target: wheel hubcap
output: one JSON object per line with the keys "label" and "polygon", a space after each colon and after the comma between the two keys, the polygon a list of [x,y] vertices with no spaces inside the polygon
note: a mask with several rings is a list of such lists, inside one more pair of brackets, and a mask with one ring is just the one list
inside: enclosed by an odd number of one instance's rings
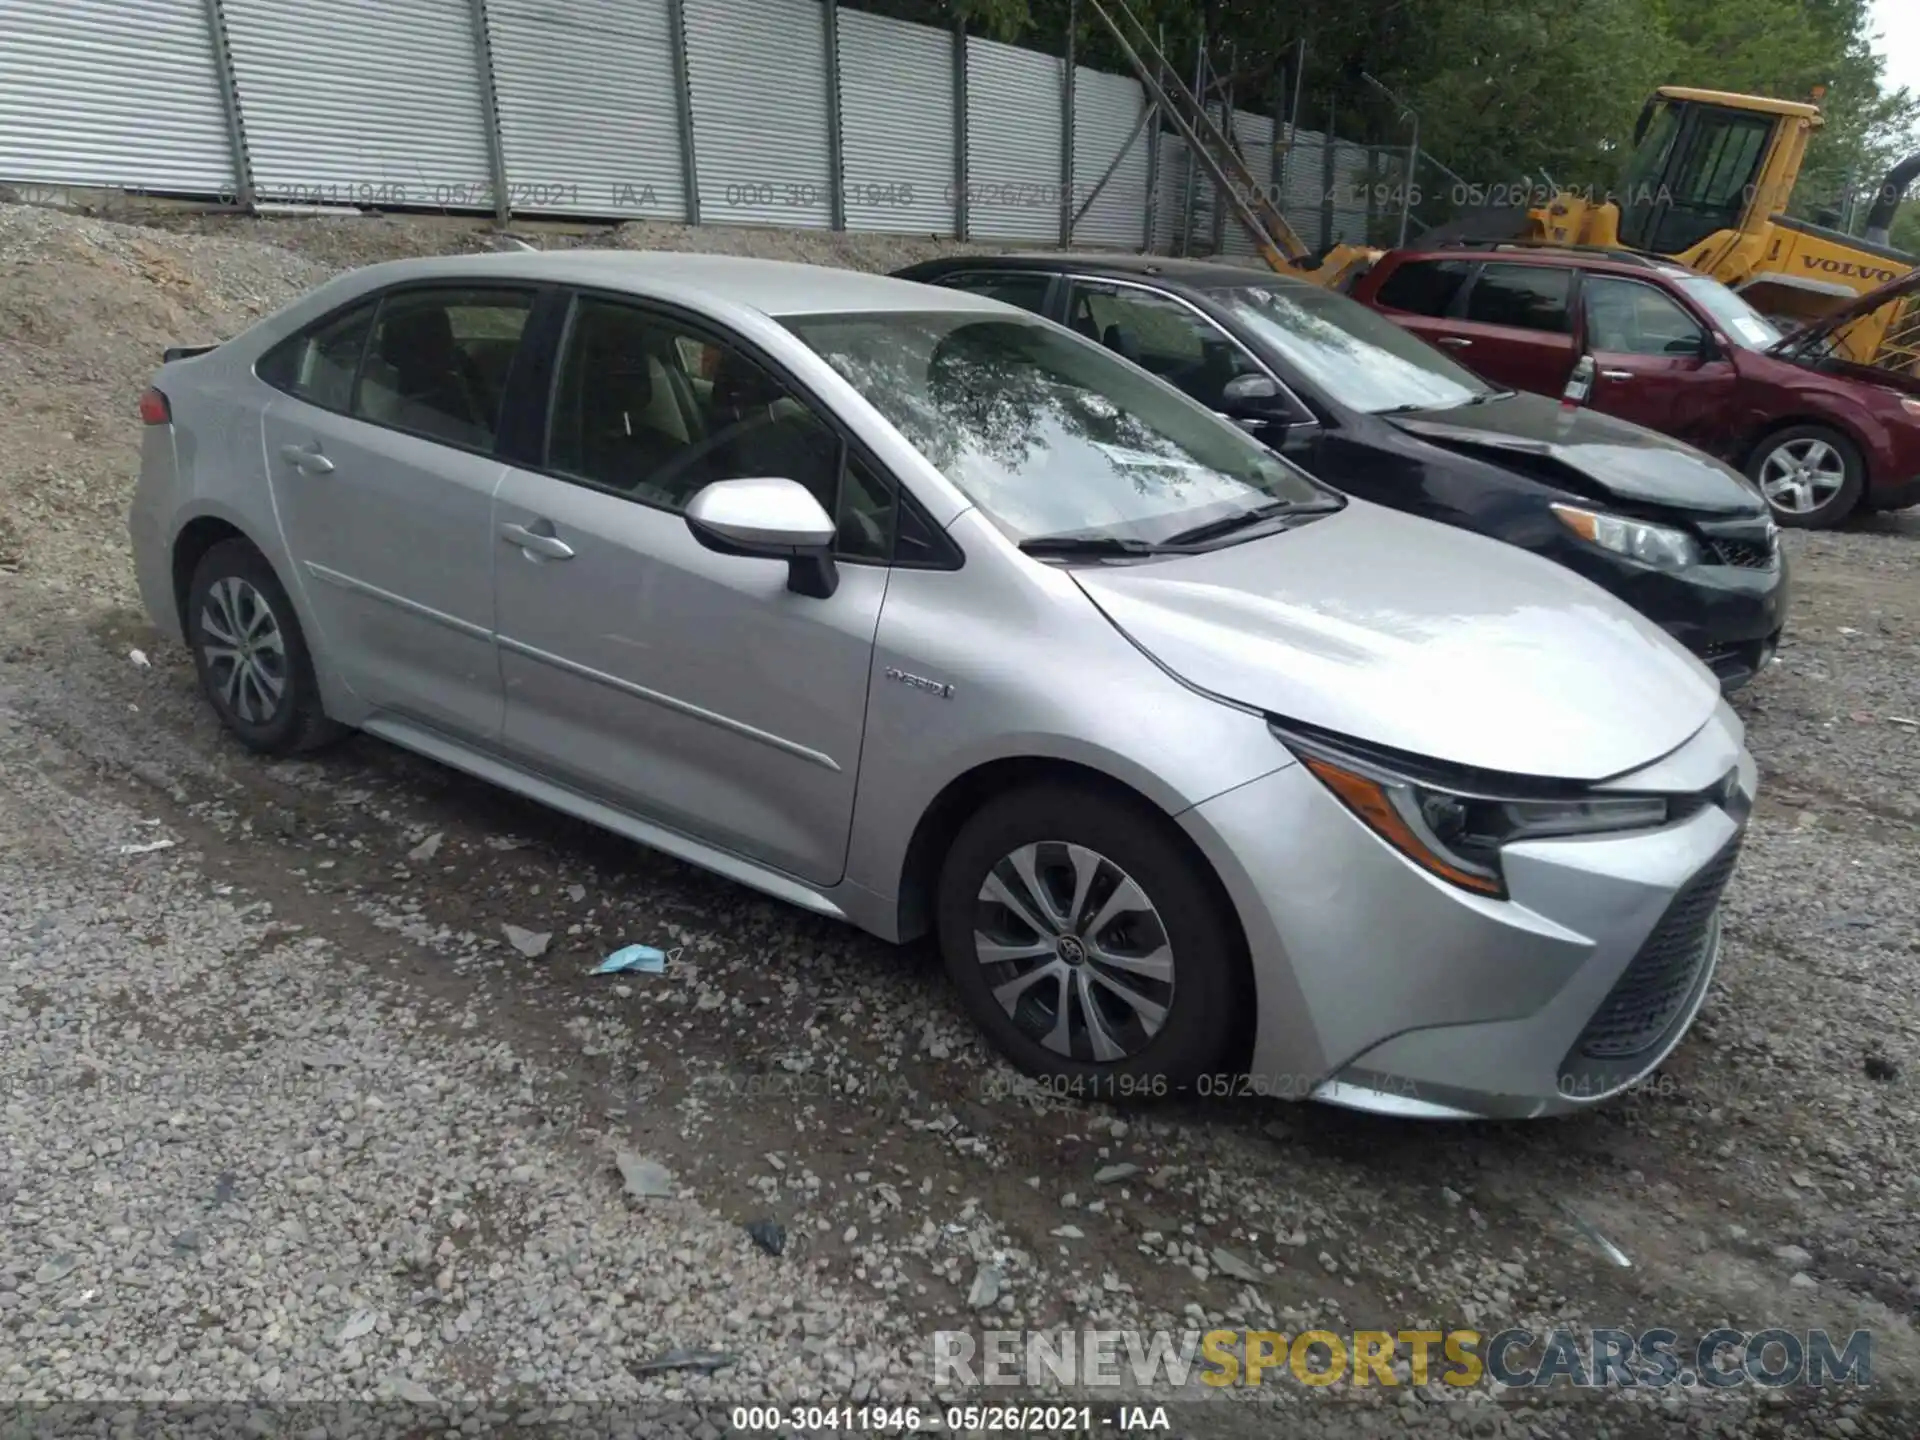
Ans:
{"label": "wheel hubcap", "polygon": [[1084,846],[1051,840],[1022,846],[991,867],[977,896],[974,944],[996,1000],[1023,1032],[1063,1058],[1112,1063],[1141,1052],[1161,1029],[1171,1008],[1174,988],[1174,958],[1165,928],[1147,894],[1114,861]]}
{"label": "wheel hubcap", "polygon": [[1760,482],[1764,496],[1776,508],[1793,514],[1808,514],[1828,503],[1844,484],[1846,477],[1845,462],[1833,446],[1819,439],[1805,438],[1787,442],[1775,448],[1762,464]]}
{"label": "wheel hubcap", "polygon": [[243,579],[227,576],[210,587],[199,618],[202,655],[215,692],[234,716],[249,724],[266,723],[277,712],[286,687],[285,643],[275,614],[259,591]]}

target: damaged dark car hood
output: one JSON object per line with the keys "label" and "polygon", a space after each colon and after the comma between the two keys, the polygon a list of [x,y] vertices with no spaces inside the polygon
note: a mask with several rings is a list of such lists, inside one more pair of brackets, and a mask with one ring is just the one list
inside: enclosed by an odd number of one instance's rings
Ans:
{"label": "damaged dark car hood", "polygon": [[1766,504],[1751,482],[1730,467],[1689,446],[1645,428],[1582,407],[1568,411],[1557,402],[1532,394],[1511,394],[1452,409],[1380,416],[1401,431],[1442,447],[1524,473],[1543,482],[1599,501],[1615,500],[1728,516],[1766,514]]}

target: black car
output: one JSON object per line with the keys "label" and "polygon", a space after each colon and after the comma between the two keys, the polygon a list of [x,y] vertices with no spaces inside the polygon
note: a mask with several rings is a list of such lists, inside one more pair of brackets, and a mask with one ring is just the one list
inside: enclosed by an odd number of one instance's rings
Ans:
{"label": "black car", "polygon": [[1366,306],[1306,281],[1229,265],[1150,257],[1029,254],[932,260],[896,272],[898,277],[985,294],[1065,324],[1164,378],[1245,428],[1328,484],[1370,501],[1481,532],[1556,559],[1624,599],[1700,656],[1731,691],[1767,665],[1787,614],[1788,570],[1765,499],[1746,477],[1692,447],[1636,425],[1533,395],[1499,389]]}

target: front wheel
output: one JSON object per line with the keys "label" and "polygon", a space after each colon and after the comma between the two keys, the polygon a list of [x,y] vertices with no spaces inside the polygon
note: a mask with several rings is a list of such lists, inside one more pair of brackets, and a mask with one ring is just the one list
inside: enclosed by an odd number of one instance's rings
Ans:
{"label": "front wheel", "polygon": [[1747,473],[1757,483],[1780,525],[1801,528],[1823,528],[1836,524],[1855,509],[1865,488],[1865,464],[1858,447],[1845,436],[1823,425],[1794,426],[1765,438],[1749,459]]}
{"label": "front wheel", "polygon": [[1048,784],[1012,792],[991,801],[965,823],[946,856],[939,883],[938,932],[944,961],[971,1015],[1000,1050],[1027,1073],[1087,1084],[1092,1093],[1121,1097],[1170,1093],[1235,1065],[1246,1009],[1242,942],[1224,894],[1170,822],[1144,805],[1093,788]]}

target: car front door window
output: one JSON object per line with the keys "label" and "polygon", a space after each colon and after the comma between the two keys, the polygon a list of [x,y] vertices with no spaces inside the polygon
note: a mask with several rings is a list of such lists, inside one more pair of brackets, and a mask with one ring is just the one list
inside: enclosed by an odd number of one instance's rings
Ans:
{"label": "car front door window", "polygon": [[1161,376],[1212,409],[1224,409],[1226,384],[1240,375],[1261,372],[1243,348],[1218,326],[1179,301],[1150,291],[1084,280],[1075,284],[1069,310],[1070,327],[1123,357]]}
{"label": "car front door window", "polygon": [[679,514],[702,487],[727,479],[777,477],[795,480],[813,493],[839,526],[838,559],[883,563],[891,557],[893,506],[891,488],[858,467],[848,467],[838,435],[770,371],[742,352],[674,321],[627,304],[588,297],[578,300],[563,343],[547,447],[547,469]]}
{"label": "car front door window", "polygon": [[1704,351],[1705,331],[1682,306],[1654,287],[1639,282],[1595,275],[1587,278],[1583,291],[1589,349],[1596,351],[1638,355],[1698,355]]}

